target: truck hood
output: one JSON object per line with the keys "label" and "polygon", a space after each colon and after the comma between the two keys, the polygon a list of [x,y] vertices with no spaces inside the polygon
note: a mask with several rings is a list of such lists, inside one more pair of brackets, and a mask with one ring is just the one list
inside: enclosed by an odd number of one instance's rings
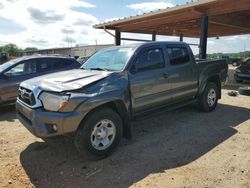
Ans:
{"label": "truck hood", "polygon": [[109,76],[112,72],[102,71],[88,70],[78,69],[74,69],[76,70],[72,70],[60,72],[38,77],[25,81],[21,83],[21,86],[29,89],[33,89],[38,87],[42,90],[57,92],[69,91],[76,90],[100,80],[105,78]]}

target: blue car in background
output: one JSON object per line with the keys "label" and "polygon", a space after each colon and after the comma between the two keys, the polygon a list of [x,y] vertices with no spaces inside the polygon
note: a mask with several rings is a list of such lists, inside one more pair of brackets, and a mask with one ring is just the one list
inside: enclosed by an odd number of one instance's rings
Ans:
{"label": "blue car in background", "polygon": [[19,84],[23,81],[39,76],[51,73],[67,70],[79,68],[81,64],[73,58],[69,57],[60,56],[52,55],[33,55],[35,56],[30,56],[18,58],[7,62],[1,65],[0,66],[0,104],[7,103],[15,101],[18,93]]}

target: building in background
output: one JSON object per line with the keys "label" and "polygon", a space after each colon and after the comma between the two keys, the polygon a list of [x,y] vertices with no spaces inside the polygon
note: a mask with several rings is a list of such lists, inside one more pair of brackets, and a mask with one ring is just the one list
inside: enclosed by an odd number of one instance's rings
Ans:
{"label": "building in background", "polygon": [[108,47],[113,46],[113,44],[106,44],[102,45],[96,45],[80,46],[68,48],[59,48],[43,49],[39,50],[22,52],[22,54],[20,55],[24,56],[36,54],[59,54],[74,57],[76,58],[81,57],[89,57],[93,54],[101,49]]}

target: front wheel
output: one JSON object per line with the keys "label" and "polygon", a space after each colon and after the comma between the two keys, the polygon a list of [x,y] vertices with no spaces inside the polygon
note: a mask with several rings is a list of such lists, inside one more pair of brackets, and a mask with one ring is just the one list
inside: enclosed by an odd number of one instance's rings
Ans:
{"label": "front wheel", "polygon": [[96,110],[87,117],[87,118],[79,128],[76,133],[75,138],[75,145],[78,150],[83,157],[87,159],[94,160],[101,159],[109,155],[119,143],[121,139],[122,135],[122,121],[120,117],[116,112],[111,109],[107,108],[101,108]]}
{"label": "front wheel", "polygon": [[198,104],[201,110],[206,112],[210,112],[214,110],[216,108],[218,100],[218,88],[216,84],[211,82],[208,82],[203,92],[198,98]]}

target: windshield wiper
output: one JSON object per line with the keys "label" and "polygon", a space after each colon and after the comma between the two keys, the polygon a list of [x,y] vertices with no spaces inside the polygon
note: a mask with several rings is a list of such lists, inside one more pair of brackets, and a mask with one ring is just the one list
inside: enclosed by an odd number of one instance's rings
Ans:
{"label": "windshield wiper", "polygon": [[105,71],[109,71],[109,69],[96,67],[97,68],[89,68],[89,70],[94,70]]}

